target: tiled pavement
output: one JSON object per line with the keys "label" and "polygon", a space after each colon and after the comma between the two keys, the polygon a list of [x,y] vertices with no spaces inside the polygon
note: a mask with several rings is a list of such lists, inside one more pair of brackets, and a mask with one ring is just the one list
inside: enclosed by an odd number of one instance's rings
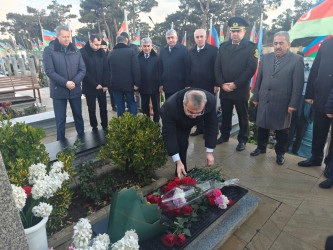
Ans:
{"label": "tiled pavement", "polygon": [[[299,168],[296,163],[303,159],[286,153],[284,166],[280,166],[275,163],[275,151],[268,149],[267,153],[254,157],[250,157],[250,152],[255,149],[254,145],[247,144],[246,149],[241,152],[236,152],[237,141],[232,139],[228,142],[217,146],[214,152],[216,166],[221,169],[227,179],[236,177],[240,179],[240,185],[248,189],[253,194],[261,198],[258,209],[228,240],[221,249],[307,249],[324,249],[326,237],[333,234],[333,189],[323,190],[318,187],[319,183],[325,179],[322,174],[324,167]],[[188,152],[188,164],[189,170],[195,166],[205,167],[204,141],[201,135],[196,137],[191,137]],[[172,178],[174,173],[174,165],[169,158],[166,165],[157,170],[157,176],[162,177]],[[42,89],[43,102],[46,106],[47,111],[52,110],[52,103],[48,93],[48,88]],[[82,103],[85,126],[85,131],[90,131],[86,102],[83,99]],[[44,144],[55,140],[55,132],[43,139]],[[75,128],[66,129],[66,136],[76,136]],[[116,115],[113,111],[109,111],[109,119]],[[68,107],[67,115],[71,115],[71,111]],[[108,99],[108,108],[111,110],[110,102]]]}

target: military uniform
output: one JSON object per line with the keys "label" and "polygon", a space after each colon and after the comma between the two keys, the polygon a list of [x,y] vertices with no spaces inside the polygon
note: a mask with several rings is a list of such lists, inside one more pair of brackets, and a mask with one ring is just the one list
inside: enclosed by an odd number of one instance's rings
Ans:
{"label": "military uniform", "polygon": [[[257,66],[258,55],[257,46],[244,37],[239,44],[233,44],[231,39],[221,44],[218,53],[215,64],[215,76],[217,82],[221,88],[220,92],[220,96],[222,112],[222,125],[220,129],[222,141],[228,141],[230,134],[232,123],[232,117],[233,107],[235,106],[238,116],[240,131],[239,129],[238,139],[239,143],[245,144],[248,139],[249,124],[248,115],[248,101],[250,94],[250,81],[256,70]],[[228,24],[231,28],[229,29],[232,30],[235,25],[238,31],[248,24],[242,19],[236,17],[229,20]],[[227,92],[222,89],[222,85],[230,82],[234,82],[236,89],[230,92]]]}

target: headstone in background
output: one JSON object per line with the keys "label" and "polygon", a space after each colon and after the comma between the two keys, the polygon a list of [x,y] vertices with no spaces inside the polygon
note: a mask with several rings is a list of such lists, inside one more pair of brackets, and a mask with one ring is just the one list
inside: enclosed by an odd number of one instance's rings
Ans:
{"label": "headstone in background", "polygon": [[17,60],[17,62],[19,66],[21,73],[21,75],[27,75],[27,70],[26,72],[25,64],[23,58],[20,58],[20,56]]}
{"label": "headstone in background", "polygon": [[5,65],[7,69],[9,77],[10,76],[14,75],[13,74],[10,61],[8,57],[4,58]]}
{"label": "headstone in background", "polygon": [[29,249],[21,220],[17,209],[12,196],[12,189],[9,181],[4,163],[0,151],[0,181],[1,185],[0,192],[0,216],[1,220],[0,233],[0,239],[1,249],[10,249],[25,250]]}
{"label": "headstone in background", "polygon": [[16,57],[12,56],[10,56],[11,61],[15,76],[18,76],[19,75],[18,70]]}

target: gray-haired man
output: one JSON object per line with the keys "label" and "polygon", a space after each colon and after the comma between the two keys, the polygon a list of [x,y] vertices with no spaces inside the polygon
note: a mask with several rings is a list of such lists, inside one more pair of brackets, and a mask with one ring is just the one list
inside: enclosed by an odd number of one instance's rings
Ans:
{"label": "gray-haired man", "polygon": [[157,53],[152,49],[152,42],[150,38],[142,38],[141,43],[142,51],[139,53],[138,58],[140,66],[141,76],[140,86],[139,90],[141,97],[141,104],[143,113],[150,117],[150,107],[149,109],[150,98],[152,103],[154,116],[153,117],[154,122],[158,123],[159,121],[160,100],[159,85],[160,84],[159,79],[159,57]]}
{"label": "gray-haired man", "polygon": [[160,56],[160,64],[161,84],[161,88],[165,93],[166,100],[173,94],[180,90],[184,89],[185,87],[189,87],[189,79],[188,81],[189,73],[189,54],[187,48],[181,44],[177,42],[178,38],[176,31],[173,29],[166,32],[166,37],[167,45],[161,49]]}
{"label": "gray-haired man", "polygon": [[53,106],[55,115],[57,131],[57,140],[65,140],[66,111],[67,107],[67,101],[69,101],[74,118],[76,130],[79,136],[80,135],[84,134],[84,124],[82,116],[82,108],[81,97],[82,93],[81,88],[81,82],[86,73],[86,68],[80,52],[70,41],[70,33],[68,27],[64,26],[58,26],[56,29],[57,38],[51,42],[49,46],[45,48],[43,55],[43,60],[46,74],[50,79],[50,96],[53,100]]}
{"label": "gray-haired man", "polygon": [[207,165],[210,166],[214,164],[213,150],[216,146],[218,127],[216,112],[216,98],[208,91],[190,88],[179,91],[170,97],[164,104],[161,109],[162,127],[162,133],[165,145],[168,153],[176,164],[176,175],[180,178],[186,175],[187,168],[186,163],[186,159],[189,135],[192,127],[204,121],[205,134],[206,160]]}

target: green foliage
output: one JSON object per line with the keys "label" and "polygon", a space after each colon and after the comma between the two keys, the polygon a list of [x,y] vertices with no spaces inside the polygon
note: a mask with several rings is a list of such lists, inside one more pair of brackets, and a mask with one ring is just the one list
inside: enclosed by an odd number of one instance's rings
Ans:
{"label": "green foliage", "polygon": [[93,201],[94,203],[100,201],[105,200],[105,198],[110,197],[112,192],[112,188],[114,185],[115,181],[111,175],[104,176],[99,180],[96,175],[96,170],[103,166],[98,162],[89,162],[86,164],[81,164],[75,168],[79,169],[78,170],[78,178],[80,182],[79,190],[85,198]]}
{"label": "green foliage", "polygon": [[47,165],[49,161],[49,157],[43,144],[41,144],[41,139],[45,137],[45,132],[40,128],[32,128],[31,126],[24,123],[17,123],[13,125],[10,121],[10,116],[6,116],[7,120],[0,116],[0,145],[1,151],[10,181],[18,185],[23,186],[27,185],[28,168],[33,164],[42,163]]}
{"label": "green foliage", "polygon": [[167,155],[162,137],[160,133],[160,129],[148,116],[134,116],[129,113],[124,113],[124,115],[118,118],[113,118],[109,123],[109,127],[107,137],[107,142],[105,146],[101,148],[99,158],[104,159],[111,158],[120,170],[136,175],[141,182],[148,183],[153,175],[153,170],[165,164],[167,159]]}
{"label": "green foliage", "polygon": [[214,180],[221,181],[223,180],[223,176],[221,172],[221,169],[218,169],[217,166],[213,166],[209,168],[198,168],[196,167],[191,170],[188,174],[188,176],[189,176],[197,181],[203,181]]}
{"label": "green foliage", "polygon": [[48,199],[48,203],[53,206],[53,210],[49,218],[47,225],[48,230],[53,231],[64,226],[65,224],[65,219],[68,214],[68,210],[70,203],[71,205],[71,200],[73,193],[72,189],[70,187],[73,181],[72,177],[76,174],[73,168],[73,162],[75,159],[75,155],[77,151],[81,144],[81,143],[78,139],[73,146],[67,147],[57,155],[57,160],[64,162],[64,170],[68,173],[70,177],[67,181],[63,182],[61,189],[56,192],[54,196]]}

